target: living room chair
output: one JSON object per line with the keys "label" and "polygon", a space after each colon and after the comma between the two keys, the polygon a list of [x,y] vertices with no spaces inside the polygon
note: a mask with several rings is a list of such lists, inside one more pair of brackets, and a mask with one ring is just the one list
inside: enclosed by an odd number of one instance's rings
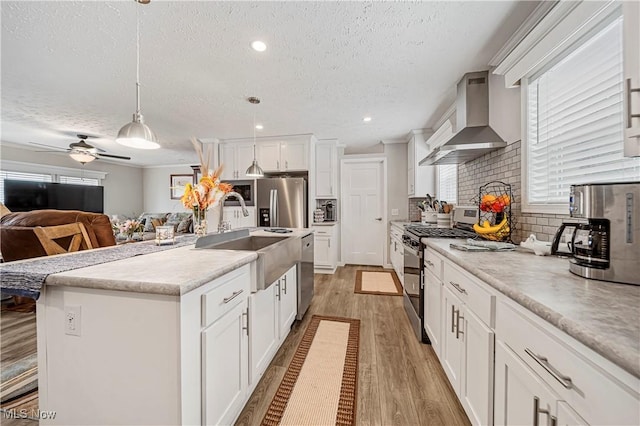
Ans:
{"label": "living room chair", "polygon": [[[39,240],[47,255],[53,255],[79,251],[81,249],[91,249],[93,248],[85,227],[82,223],[77,222],[68,224],[44,227],[38,226],[33,228],[34,232]],[[65,248],[54,240],[62,240],[66,245],[68,240],[68,246]]]}

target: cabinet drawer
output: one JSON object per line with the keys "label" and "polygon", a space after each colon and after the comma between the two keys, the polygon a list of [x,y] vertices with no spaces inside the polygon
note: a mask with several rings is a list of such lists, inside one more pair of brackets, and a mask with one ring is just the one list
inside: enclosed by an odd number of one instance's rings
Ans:
{"label": "cabinet drawer", "polygon": [[434,276],[440,280],[442,280],[443,274],[443,258],[430,248],[426,248],[424,252],[424,264],[425,268],[431,272]]}
{"label": "cabinet drawer", "polygon": [[314,234],[318,236],[327,236],[331,237],[333,234],[333,230],[334,226],[333,225],[331,226],[319,226],[313,227],[314,231]]}
{"label": "cabinet drawer", "polygon": [[640,424],[640,402],[638,393],[640,381],[636,381],[635,390],[628,387],[613,377],[606,367],[595,363],[595,353],[556,328],[511,302],[501,300],[497,305],[496,336],[507,345],[533,370],[571,407],[589,424]]}
{"label": "cabinet drawer", "polygon": [[205,327],[211,324],[239,303],[247,299],[250,292],[250,272],[249,265],[245,265],[239,269],[224,276],[214,281],[215,288],[202,295],[202,326]]}
{"label": "cabinet drawer", "polygon": [[479,282],[469,274],[449,262],[445,262],[443,266],[444,283],[453,293],[458,295],[468,308],[486,324],[493,329],[495,317],[495,296],[483,288],[486,285]]}

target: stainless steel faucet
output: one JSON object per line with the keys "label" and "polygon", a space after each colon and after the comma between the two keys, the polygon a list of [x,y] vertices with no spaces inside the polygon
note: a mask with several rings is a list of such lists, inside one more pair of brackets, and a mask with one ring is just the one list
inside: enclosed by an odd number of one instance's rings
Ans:
{"label": "stainless steel faucet", "polygon": [[227,193],[221,198],[220,203],[220,212],[219,217],[218,232],[221,233],[231,229],[229,223],[227,223],[227,226],[223,226],[223,209],[225,200],[230,197],[234,197],[239,200],[242,210],[243,216],[245,217],[249,216],[249,211],[247,210],[245,202],[242,196],[238,193],[234,191],[230,191],[232,192]]}

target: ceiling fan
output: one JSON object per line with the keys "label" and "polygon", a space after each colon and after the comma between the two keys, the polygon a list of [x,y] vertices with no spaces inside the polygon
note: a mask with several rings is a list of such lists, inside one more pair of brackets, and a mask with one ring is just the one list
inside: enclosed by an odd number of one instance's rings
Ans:
{"label": "ceiling fan", "polygon": [[[69,144],[69,148],[66,151],[72,159],[81,163],[85,164],[101,157],[126,160],[130,160],[131,158],[127,156],[123,156],[108,154],[106,154],[104,150],[100,149],[88,144],[85,140],[91,136],[81,134],[77,134],[77,138],[81,139],[77,142]],[[32,142],[30,144],[53,148],[59,151],[61,148],[49,145]],[[45,152],[54,152],[52,151],[42,151]]]}

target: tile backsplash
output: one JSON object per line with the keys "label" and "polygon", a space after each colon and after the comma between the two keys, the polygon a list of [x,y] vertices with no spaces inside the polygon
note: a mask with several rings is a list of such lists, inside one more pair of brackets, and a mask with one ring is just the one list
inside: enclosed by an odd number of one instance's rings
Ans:
{"label": "tile backsplash", "polygon": [[514,226],[512,233],[512,239],[516,244],[525,239],[533,232],[538,239],[544,241],[551,241],[557,228],[568,215],[521,213],[521,141],[516,141],[509,144],[505,148],[488,153],[483,156],[458,166],[458,205],[477,204],[479,187],[491,181],[501,181],[511,185],[513,198],[512,203],[512,215]]}
{"label": "tile backsplash", "polygon": [[408,220],[411,222],[417,221],[421,221],[421,210],[416,206],[420,203],[426,200],[426,198],[409,198],[408,207]]}

